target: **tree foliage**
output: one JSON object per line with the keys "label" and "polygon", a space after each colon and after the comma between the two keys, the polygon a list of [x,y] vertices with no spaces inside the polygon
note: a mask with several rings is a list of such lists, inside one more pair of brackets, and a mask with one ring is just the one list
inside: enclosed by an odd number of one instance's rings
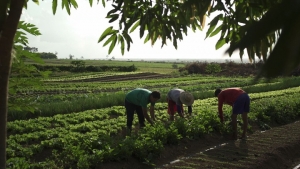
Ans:
{"label": "tree foliage", "polygon": [[85,70],[85,62],[81,60],[72,60],[74,61],[70,61],[72,62],[70,63],[73,67],[72,71],[79,72],[81,72]]}
{"label": "tree foliage", "polygon": [[[14,46],[13,48],[14,56],[10,73],[9,84],[10,84],[8,94],[9,94],[8,109],[10,111],[27,111],[34,112],[35,106],[34,104],[25,101],[17,97],[17,92],[18,88],[23,87],[29,86],[39,88],[43,83],[38,79],[33,77],[38,75],[42,77],[47,77],[50,72],[48,71],[38,71],[34,66],[23,63],[25,59],[30,59],[37,63],[43,64],[44,63],[40,54],[35,52],[39,51],[37,48],[28,46],[29,44],[27,36],[28,34],[36,36],[42,35],[41,34],[36,26],[32,24],[24,22],[25,21],[20,21],[18,27],[16,34],[14,38]],[[56,54],[54,58],[57,58]]]}
{"label": "tree foliage", "polygon": [[35,104],[30,102],[27,100],[22,99],[17,95],[18,93],[17,92],[20,87],[24,87],[28,86],[37,88],[41,87],[42,83],[39,78],[34,78],[38,75],[42,77],[47,77],[50,72],[48,71],[38,71],[35,66],[27,64],[24,63],[24,56],[26,60],[27,59],[31,59],[34,60],[39,63],[43,63],[43,62],[40,58],[39,54],[30,52],[26,50],[23,50],[21,46],[15,46],[15,56],[13,60],[10,76],[9,85],[10,83],[9,90],[9,94],[8,109],[9,111],[18,112],[31,112],[33,113],[35,109]]}
{"label": "tree foliage", "polygon": [[289,74],[300,62],[299,42],[300,38],[299,31],[300,13],[299,0],[219,0],[166,0],[146,1],[124,0],[112,0],[113,9],[107,13],[108,22],[119,22],[119,27],[115,29],[111,26],[106,29],[99,38],[99,42],[104,41],[104,46],[110,45],[108,53],[111,53],[117,43],[121,43],[121,53],[124,54],[124,49],[126,45],[129,52],[130,46],[133,42],[129,34],[134,31],[139,27],[140,38],[146,36],[144,41],[146,44],[150,39],[152,46],[160,38],[163,47],[169,40],[173,42],[173,46],[177,49],[177,40],[183,40],[183,34],[187,35],[187,29],[198,30],[202,30],[205,23],[205,17],[214,13],[216,15],[208,24],[209,27],[205,38],[220,35],[219,39],[216,43],[215,48],[219,49],[225,44],[229,44],[228,53],[230,57],[235,49],[239,49],[240,57],[242,60],[245,50],[251,63],[257,57],[266,63],[258,77],[264,76],[271,77]]}
{"label": "tree foliage", "polygon": [[[132,40],[129,34],[136,30],[139,26],[140,38],[146,36],[144,41],[145,43],[150,40],[152,45],[156,42],[159,37],[163,47],[169,40],[173,42],[173,46],[177,49],[177,40],[183,40],[183,34],[187,36],[187,30],[192,29],[193,31],[202,30],[205,24],[206,17],[212,14],[216,15],[208,25],[209,27],[205,37],[212,37],[219,34],[220,38],[216,43],[216,49],[220,48],[227,43],[232,46],[238,43],[242,37],[246,34],[247,27],[251,24],[257,22],[269,8],[279,3],[281,0],[265,0],[261,1],[255,0],[240,0],[236,1],[228,0],[223,1],[219,0],[169,0],[164,1],[158,0],[154,1],[114,0],[112,2],[113,9],[107,13],[108,23],[119,21],[119,28],[115,29],[111,26],[106,29],[99,38],[99,42],[107,38],[103,46],[110,44],[108,53],[111,53],[116,43],[121,43],[121,51],[124,55],[124,46],[126,45],[129,52]],[[277,37],[274,31],[264,37],[261,41],[250,47],[246,47],[250,62],[254,59],[255,55],[262,59],[266,60],[268,52],[272,50],[272,45],[275,44]],[[245,50],[239,52],[242,59]]]}
{"label": "tree foliage", "polygon": [[40,57],[40,58],[45,59],[57,59],[57,55],[53,53],[49,52],[41,52],[43,53],[39,53]]}
{"label": "tree foliage", "polygon": [[38,48],[34,47],[31,47],[27,46],[22,49],[35,53],[38,52]]}
{"label": "tree foliage", "polygon": [[[286,0],[281,3],[271,7],[259,21],[248,25],[246,33],[238,43],[232,44],[228,50],[229,54],[236,49],[242,50],[245,48],[253,47],[258,43],[265,46],[272,42],[276,40],[276,44],[265,63],[260,73],[257,77],[258,78],[262,76],[271,77],[275,77],[279,75],[288,75],[292,71],[299,65],[300,61],[300,5],[300,0]],[[264,53],[264,47],[260,50]],[[277,32],[276,37],[274,32]],[[270,49],[272,47],[269,45]]]}

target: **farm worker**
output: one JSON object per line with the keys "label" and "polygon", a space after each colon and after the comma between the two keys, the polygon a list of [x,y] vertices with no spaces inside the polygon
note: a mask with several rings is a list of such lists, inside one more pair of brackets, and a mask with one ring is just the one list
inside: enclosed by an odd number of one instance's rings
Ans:
{"label": "farm worker", "polygon": [[[137,114],[139,122],[140,128],[142,128],[146,125],[144,124],[145,118],[151,125],[155,122],[152,121],[155,121],[154,108],[156,101],[160,99],[160,94],[157,90],[152,92],[146,89],[141,88],[137,88],[133,90],[126,94],[125,100],[125,104],[127,119],[127,127],[131,132],[134,113],[135,110]],[[147,106],[150,102],[150,113],[151,119],[149,116],[147,112]]]}
{"label": "farm worker", "polygon": [[178,115],[183,118],[184,117],[183,104],[187,106],[188,106],[188,112],[191,116],[192,112],[192,105],[194,102],[194,98],[192,94],[181,89],[173,89],[169,91],[167,95],[168,109],[168,113],[170,116],[170,120],[173,121],[174,121],[174,115],[177,110]]}
{"label": "farm worker", "polygon": [[248,119],[247,114],[249,113],[250,107],[250,99],[247,93],[241,89],[239,88],[228,88],[223,90],[219,89],[215,89],[215,96],[218,97],[218,111],[220,120],[223,124],[224,119],[223,116],[223,112],[222,108],[224,103],[229,105],[232,106],[232,113],[231,117],[232,121],[233,137],[232,139],[236,140],[237,138],[237,115],[240,114],[242,115],[243,127],[242,126],[243,133],[241,139],[245,139],[246,137],[247,128],[248,124]]}

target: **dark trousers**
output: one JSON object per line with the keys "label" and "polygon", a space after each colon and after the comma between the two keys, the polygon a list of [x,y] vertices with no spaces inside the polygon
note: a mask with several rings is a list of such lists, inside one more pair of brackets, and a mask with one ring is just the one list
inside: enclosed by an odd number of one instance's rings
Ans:
{"label": "dark trousers", "polygon": [[130,130],[132,128],[132,124],[135,110],[138,116],[139,123],[141,128],[145,126],[144,121],[145,123],[145,119],[143,114],[142,107],[131,103],[125,100],[125,105],[127,120],[127,126]]}

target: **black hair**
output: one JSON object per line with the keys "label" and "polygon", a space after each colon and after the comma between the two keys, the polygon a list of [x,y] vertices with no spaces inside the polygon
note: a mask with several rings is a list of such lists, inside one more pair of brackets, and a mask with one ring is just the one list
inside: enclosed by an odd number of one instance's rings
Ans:
{"label": "black hair", "polygon": [[215,90],[215,97],[217,97],[222,90],[219,88]]}
{"label": "black hair", "polygon": [[160,92],[156,91],[154,91],[150,94],[154,97],[152,98],[160,99]]}

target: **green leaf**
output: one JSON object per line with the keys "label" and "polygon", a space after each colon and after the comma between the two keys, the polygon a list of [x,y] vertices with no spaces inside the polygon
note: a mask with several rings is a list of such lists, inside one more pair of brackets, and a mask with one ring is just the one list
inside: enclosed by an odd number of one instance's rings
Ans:
{"label": "green leaf", "polygon": [[109,53],[107,54],[110,54],[113,50],[117,41],[117,34],[116,36],[115,34],[111,36],[113,37],[111,44],[109,48]]}
{"label": "green leaf", "polygon": [[25,21],[20,21],[18,25],[18,28],[14,38],[14,43],[17,44],[18,44],[18,43],[23,45],[26,46],[28,45],[28,39],[26,35],[27,34],[22,31],[24,31],[32,35],[36,36],[41,35],[41,34],[38,29],[35,25],[28,23],[23,22]]}
{"label": "green leaf", "polygon": [[151,37],[151,45],[154,45],[159,35],[158,30],[157,30],[153,33],[153,37]]}
{"label": "green leaf", "polygon": [[175,34],[173,32],[173,45],[175,48],[176,50],[177,48],[177,40]]}
{"label": "green leaf", "polygon": [[105,6],[105,0],[102,0],[102,4],[104,8]]}
{"label": "green leaf", "polygon": [[22,54],[26,56],[28,58],[36,62],[37,63],[43,64],[44,62],[42,58],[41,58],[39,53],[32,53],[28,51],[24,50],[23,50]]}
{"label": "green leaf", "polygon": [[123,14],[126,19],[127,17],[129,12],[130,0],[124,0],[123,3],[124,1],[123,10]]}
{"label": "green leaf", "polygon": [[76,1],[77,0],[70,0],[70,2],[75,9],[79,8],[78,7],[78,5]]}
{"label": "green leaf", "polygon": [[[112,15],[110,15],[118,11],[118,9],[113,9],[111,10],[107,13],[107,18],[112,18],[114,16]],[[114,14],[114,15],[118,15],[119,14]]]}
{"label": "green leaf", "polygon": [[220,18],[223,18],[223,14],[220,14],[216,16],[209,24],[210,26],[207,32],[206,31],[206,35],[205,40],[208,36],[209,38],[209,36],[211,33],[215,28]]}
{"label": "green leaf", "polygon": [[18,29],[22,29],[26,31],[26,32],[31,34],[32,35],[36,36],[41,35],[41,34],[38,29],[34,24],[28,23],[23,22],[25,21],[20,21],[18,25]]}
{"label": "green leaf", "polygon": [[221,25],[217,27],[209,36],[209,37],[213,37],[214,36],[220,32],[223,26],[224,25]]}
{"label": "green leaf", "polygon": [[217,43],[216,44],[215,49],[216,47],[216,50],[220,48],[226,43],[225,39],[219,39]]}
{"label": "green leaf", "polygon": [[62,0],[62,8],[63,10],[65,6],[67,11],[67,12],[70,16],[70,11],[69,0]]}
{"label": "green leaf", "polygon": [[130,49],[130,43],[132,43],[133,42],[131,38],[126,31],[125,33],[124,31],[123,36],[125,39],[127,43],[127,51],[131,50]]}
{"label": "green leaf", "polygon": [[180,30],[176,30],[176,34],[178,39],[183,40],[182,32]]}
{"label": "green leaf", "polygon": [[145,22],[146,18],[142,17],[141,16],[140,23],[140,38],[142,38],[144,34],[145,28],[145,24],[146,26]]}
{"label": "green leaf", "polygon": [[115,15],[111,15],[112,17],[109,21],[109,23],[111,23],[118,19],[119,17],[119,15],[117,14],[113,14]]}
{"label": "green leaf", "polygon": [[150,35],[148,33],[146,37],[144,40],[144,44],[150,40]]}
{"label": "green leaf", "polygon": [[106,36],[110,34],[112,30],[113,26],[108,27],[104,32],[103,32],[98,41],[98,43],[101,42],[105,37],[106,39]]}
{"label": "green leaf", "polygon": [[121,44],[121,52],[123,56],[124,54],[124,50],[125,46],[124,37],[122,35],[118,35],[118,42],[122,43]]}
{"label": "green leaf", "polygon": [[94,0],[89,0],[90,7],[92,7],[93,1]]}
{"label": "green leaf", "polygon": [[39,5],[39,0],[31,0],[38,5]]}
{"label": "green leaf", "polygon": [[140,25],[140,21],[138,20],[130,30],[130,33],[132,33],[137,27],[138,26]]}
{"label": "green leaf", "polygon": [[244,50],[240,50],[239,54],[240,56],[241,62],[242,60],[242,58],[244,54]]}
{"label": "green leaf", "polygon": [[111,35],[109,39],[103,44],[103,47],[110,43],[114,38],[114,36],[117,36],[114,34],[112,35]]}
{"label": "green leaf", "polygon": [[53,0],[52,5],[52,10],[54,15],[55,15],[57,8],[57,0]]}

